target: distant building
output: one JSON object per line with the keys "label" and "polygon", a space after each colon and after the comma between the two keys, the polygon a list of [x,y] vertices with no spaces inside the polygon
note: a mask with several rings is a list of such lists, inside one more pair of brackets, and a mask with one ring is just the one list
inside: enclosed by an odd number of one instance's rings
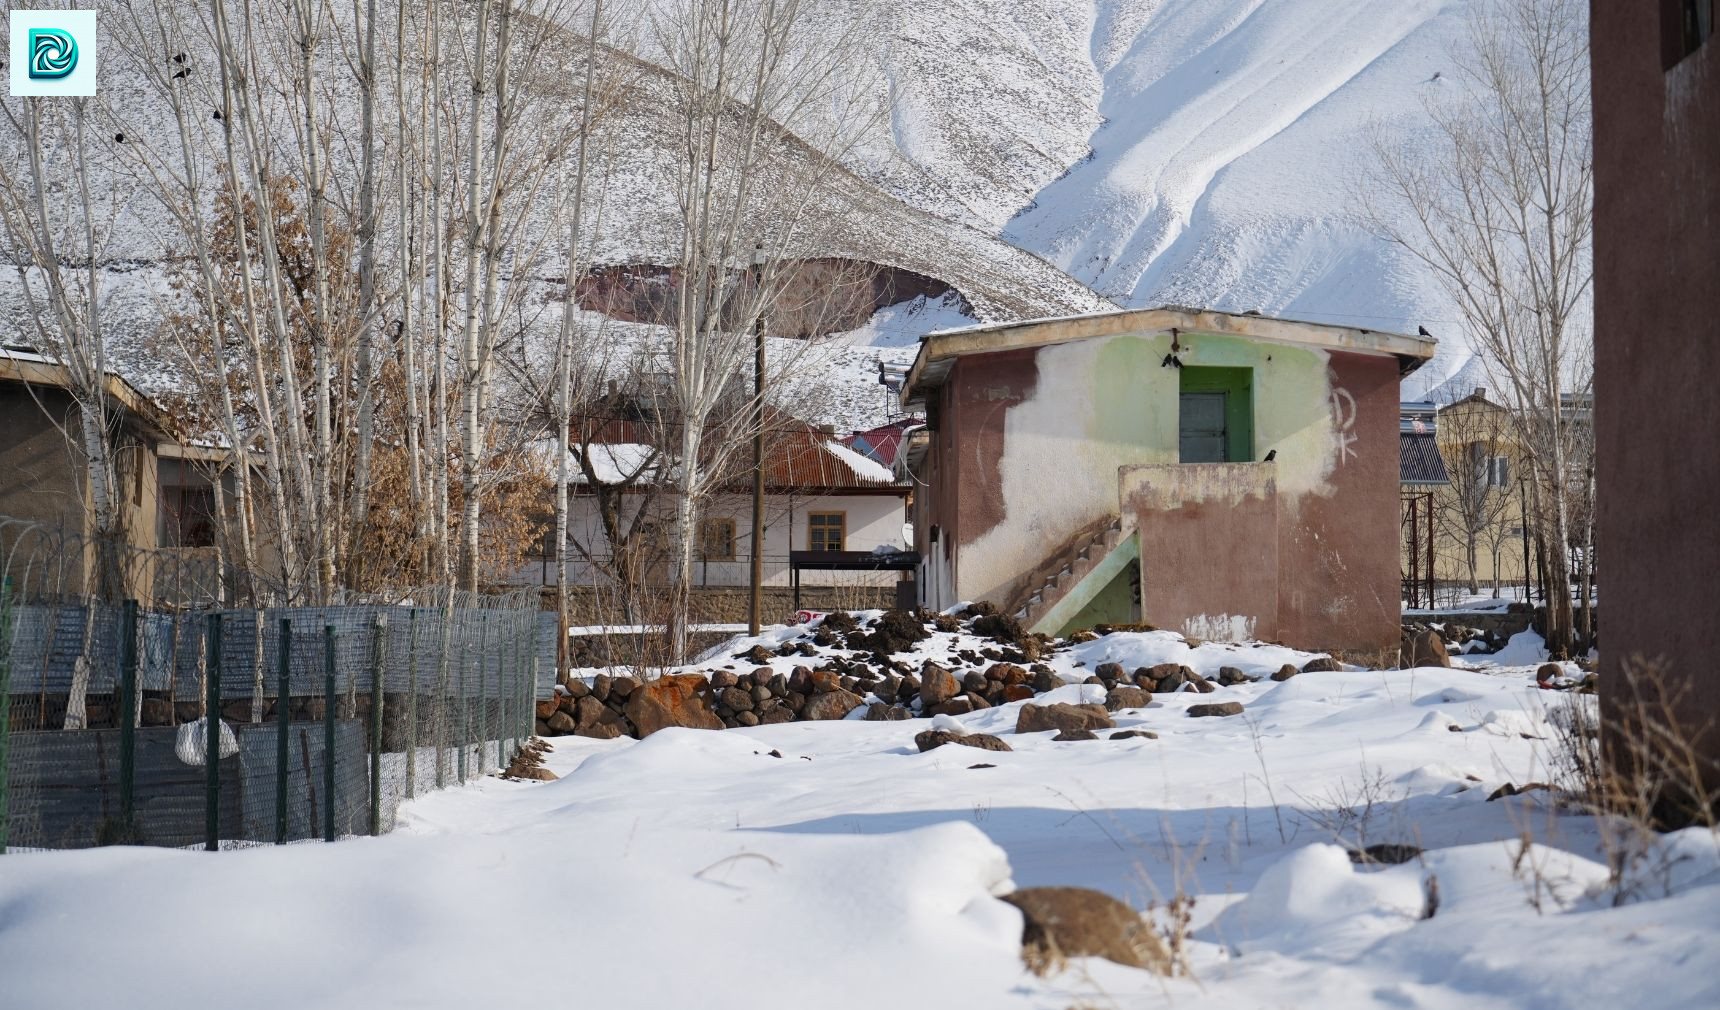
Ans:
{"label": "distant building", "polygon": [[903,391],[904,402],[925,409],[926,427],[910,444],[906,464],[918,487],[913,518],[925,601],[940,608],[961,600],[991,600],[1035,631],[1057,634],[1097,623],[1141,620],[1206,639],[1265,638],[1313,648],[1381,649],[1399,638],[1399,379],[1432,356],[1432,339],[1209,310],[1160,308],[945,331],[925,338]]}
{"label": "distant building", "polygon": [[[25,347],[0,347],[0,508],[0,566],[0,573],[11,576],[17,592],[73,595],[95,591],[92,554],[68,568],[61,558],[31,557],[44,551],[63,556],[68,543],[93,535],[95,524],[87,462],[77,433],[81,409],[66,367],[54,359]],[[213,550],[226,525],[217,522],[212,474],[225,470],[228,453],[188,443],[171,414],[116,373],[109,373],[105,389],[114,421],[111,437],[115,455],[126,583],[120,592],[183,603],[215,591],[205,577],[214,571]],[[163,563],[168,558],[195,561],[208,548],[194,575],[191,566]],[[38,527],[29,537],[19,536],[26,524]]]}
{"label": "distant building", "polygon": [[1591,12],[1595,193],[1594,282],[1597,419],[1598,549],[1604,558],[1603,702],[1617,703],[1620,663],[1632,655],[1663,660],[1668,673],[1690,691],[1681,709],[1693,727],[1708,724],[1707,753],[1720,761],[1720,683],[1714,661],[1720,629],[1720,599],[1710,589],[1720,565],[1720,330],[1712,308],[1720,299],[1720,8],[1713,0],[1661,0],[1656,4],[1594,3]]}
{"label": "distant building", "polygon": [[[829,431],[806,425],[786,424],[774,428],[765,443],[765,538],[762,545],[764,586],[788,587],[790,552],[861,552],[906,547],[904,525],[910,486],[896,477],[889,466]],[[596,481],[611,486],[629,485],[619,492],[624,533],[639,516],[639,534],[632,548],[650,559],[643,581],[650,585],[669,585],[672,571],[668,559],[677,502],[673,461],[644,442],[633,441],[626,426],[616,426],[586,448]],[[749,585],[752,549],[751,460],[749,451],[732,467],[736,478],[707,498],[699,520],[693,575],[696,587],[743,587]],[[606,536],[598,493],[575,459],[569,499],[569,538],[576,560],[570,566],[570,583],[580,586],[607,586],[615,547]],[[555,582],[553,531],[536,558],[529,559],[512,581],[547,585]],[[850,572],[805,572],[802,580],[811,585],[872,584],[896,580],[893,574]],[[553,463],[553,447],[546,443],[547,461]]]}

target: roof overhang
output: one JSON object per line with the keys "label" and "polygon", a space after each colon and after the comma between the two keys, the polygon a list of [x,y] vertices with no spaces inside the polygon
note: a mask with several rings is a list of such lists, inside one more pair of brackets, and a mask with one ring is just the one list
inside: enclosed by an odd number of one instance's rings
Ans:
{"label": "roof overhang", "polygon": [[1431,358],[1437,341],[1428,337],[1240,313],[1171,306],[973,326],[930,333],[922,338],[919,351],[902,389],[902,401],[906,406],[925,402],[927,393],[942,385],[955,361],[965,356],[1056,345],[1082,340],[1122,335],[1157,335],[1175,330],[1193,335],[1222,335],[1336,351],[1394,357],[1398,360],[1400,376],[1411,373]]}
{"label": "roof overhang", "polygon": [[[177,440],[176,426],[168,414],[151,399],[116,373],[109,372],[104,376],[103,383],[105,394],[132,415],[157,438]],[[73,384],[68,368],[59,362],[36,354],[16,354],[0,350],[0,381],[16,381],[26,385],[71,390]]]}

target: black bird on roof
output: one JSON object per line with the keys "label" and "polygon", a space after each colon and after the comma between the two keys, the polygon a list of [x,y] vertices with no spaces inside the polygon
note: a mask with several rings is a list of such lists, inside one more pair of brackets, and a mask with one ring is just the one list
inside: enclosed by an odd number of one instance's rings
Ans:
{"label": "black bird on roof", "polygon": [[173,62],[180,64],[184,64],[186,60],[186,54],[180,53],[173,56]]}
{"label": "black bird on roof", "polygon": [[1263,461],[1268,462],[1274,461],[1276,456],[1276,449],[1271,449],[1266,455]]}
{"label": "black bird on roof", "polygon": [[219,108],[212,111],[212,118],[217,121],[223,120],[223,116]]}
{"label": "black bird on roof", "polygon": [[188,69],[182,69],[171,75],[174,80],[185,78],[188,74]]}
{"label": "black bird on roof", "polygon": [[1432,334],[1423,326],[1418,326],[1418,332],[1420,336],[1427,337],[1432,337]]}

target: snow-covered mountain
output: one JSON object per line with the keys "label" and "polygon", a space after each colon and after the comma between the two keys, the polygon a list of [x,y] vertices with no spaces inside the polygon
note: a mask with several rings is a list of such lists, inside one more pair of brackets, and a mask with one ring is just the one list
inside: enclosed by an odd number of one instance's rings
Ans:
{"label": "snow-covered mountain", "polygon": [[1456,94],[1451,53],[1467,39],[1466,0],[945,0],[906,11],[882,59],[896,98],[891,130],[897,154],[922,169],[928,184],[907,187],[904,172],[874,173],[879,182],[933,213],[990,227],[1011,243],[1044,257],[1105,298],[1122,305],[1191,304],[1410,332],[1423,324],[1445,340],[1435,361],[1406,383],[1405,396],[1417,396],[1469,361],[1451,305],[1425,270],[1369,232],[1355,214],[1356,192],[1370,157],[1367,131],[1376,123],[1395,142],[1439,159],[1424,104]]}

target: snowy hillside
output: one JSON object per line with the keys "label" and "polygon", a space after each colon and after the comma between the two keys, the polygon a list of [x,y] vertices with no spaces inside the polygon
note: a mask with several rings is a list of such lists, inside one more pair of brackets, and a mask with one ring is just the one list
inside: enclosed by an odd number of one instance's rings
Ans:
{"label": "snowy hillside", "polygon": [[1354,217],[1356,184],[1369,156],[1364,131],[1379,119],[1398,141],[1437,159],[1422,102],[1455,91],[1450,51],[1467,39],[1463,0],[1038,0],[1028,5],[985,0],[945,0],[929,12],[907,15],[885,60],[898,100],[893,126],[897,149],[937,184],[904,195],[930,210],[948,214],[951,201],[1001,230],[1005,238],[1050,260],[1105,297],[1126,305],[1187,304],[1410,332],[1423,324],[1443,339],[1437,359],[1405,384],[1411,399],[1468,361],[1453,309],[1425,271],[1366,231]]}

